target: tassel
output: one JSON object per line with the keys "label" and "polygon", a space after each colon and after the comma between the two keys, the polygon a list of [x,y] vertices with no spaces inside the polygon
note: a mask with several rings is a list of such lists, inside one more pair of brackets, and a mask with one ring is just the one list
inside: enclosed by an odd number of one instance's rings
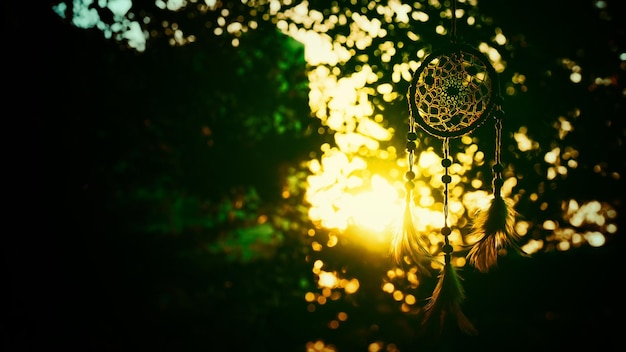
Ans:
{"label": "tassel", "polygon": [[411,190],[407,188],[407,196],[406,203],[401,231],[396,232],[392,240],[391,251],[391,255],[397,264],[401,266],[404,261],[405,256],[408,256],[412,263],[416,265],[418,269],[421,273],[430,275],[430,264],[433,260],[433,256],[428,249],[425,241],[426,239],[415,230],[411,208],[412,208]]}
{"label": "tassel", "polygon": [[497,265],[498,254],[500,250],[510,248],[522,255],[527,255],[517,244],[520,238],[515,232],[514,228],[515,220],[517,213],[513,208],[510,200],[503,198],[497,194],[491,201],[489,208],[478,213],[475,219],[472,230],[469,236],[472,239],[477,239],[468,253],[467,257],[471,265],[472,265],[481,272],[486,272]]}
{"label": "tassel", "polygon": [[465,294],[455,269],[451,263],[451,255],[454,247],[450,244],[449,237],[452,231],[448,224],[448,204],[449,184],[451,180],[449,173],[449,167],[453,164],[449,156],[449,141],[446,137],[443,144],[444,157],[442,163],[445,173],[442,177],[442,181],[444,185],[443,193],[444,197],[443,211],[444,215],[444,225],[441,230],[441,234],[444,236],[444,244],[442,250],[444,253],[444,265],[438,277],[438,282],[435,288],[428,304],[424,307],[422,325],[427,331],[436,326],[435,336],[439,336],[444,328],[444,324],[449,316],[456,319],[458,326],[464,333],[475,335],[476,331],[471,323],[463,313],[460,306],[462,302],[465,298]]}
{"label": "tassel", "polygon": [[503,182],[503,174],[504,168],[501,162],[502,121],[505,112],[501,109],[502,101],[501,95],[496,97],[498,107],[494,115],[496,120],[495,125],[495,163],[492,168],[494,176],[493,183],[493,198],[488,209],[478,213],[474,221],[469,237],[471,241],[475,241],[467,256],[471,265],[481,272],[486,272],[497,265],[498,254],[501,249],[513,249],[513,253],[528,256],[517,243],[520,239],[519,235],[515,233],[514,227],[517,215],[510,200],[502,198],[501,189]]}
{"label": "tassel", "polygon": [[461,304],[465,299],[465,293],[460,281],[461,279],[458,275],[455,268],[449,262],[449,257],[446,257],[446,263],[438,277],[438,282],[434,290],[431,298],[429,302],[424,308],[424,313],[421,327],[429,329],[436,328],[435,334],[439,335],[443,330],[447,319],[455,319],[458,326],[461,331],[469,335],[476,335],[478,332],[462,311]]}
{"label": "tassel", "polygon": [[416,231],[413,223],[412,206],[413,203],[412,194],[415,185],[413,181],[416,175],[413,169],[413,163],[416,146],[417,135],[415,131],[415,123],[412,117],[409,118],[409,131],[407,135],[408,170],[405,174],[405,188],[406,194],[405,207],[402,228],[394,234],[390,248],[390,255],[398,265],[402,265],[407,256],[422,274],[430,275],[431,262],[433,258],[427,246],[425,238]]}

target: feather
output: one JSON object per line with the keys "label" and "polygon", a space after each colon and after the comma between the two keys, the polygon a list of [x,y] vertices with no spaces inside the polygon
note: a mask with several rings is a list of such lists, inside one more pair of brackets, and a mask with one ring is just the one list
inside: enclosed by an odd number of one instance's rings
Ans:
{"label": "feather", "polygon": [[476,241],[472,246],[468,253],[467,258],[474,267],[481,272],[486,272],[493,267],[497,265],[498,254],[501,249],[512,249],[517,253],[525,255],[522,249],[517,244],[520,238],[516,233],[514,229],[514,225],[517,214],[510,201],[499,196],[495,196],[492,200],[488,209],[478,213],[473,224],[472,231],[469,235],[469,238]]}
{"label": "feather", "polygon": [[460,330],[465,333],[471,335],[477,334],[477,330],[463,312],[461,308],[461,304],[465,299],[465,293],[460,281],[461,279],[458,275],[455,268],[448,262],[441,271],[438,277],[438,281],[430,300],[424,308],[423,312],[422,327],[430,331],[433,327],[436,329],[435,334],[439,335],[442,331],[448,319],[455,319]]}
{"label": "feather", "polygon": [[420,272],[426,274],[430,275],[430,264],[433,260],[433,256],[428,249],[424,237],[415,230],[411,208],[412,199],[408,195],[406,203],[401,231],[396,232],[393,237],[390,252],[392,257],[399,266],[403,263],[405,256],[409,258],[413,264],[415,264]]}

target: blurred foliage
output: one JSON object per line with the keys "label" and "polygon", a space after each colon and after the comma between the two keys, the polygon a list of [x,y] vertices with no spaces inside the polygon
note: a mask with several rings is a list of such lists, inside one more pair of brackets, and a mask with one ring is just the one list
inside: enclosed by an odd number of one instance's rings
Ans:
{"label": "blurred foliage", "polygon": [[[71,25],[75,1],[54,2],[67,5],[59,42],[46,79],[58,120],[48,122],[59,138],[74,173],[66,182],[86,200],[93,224],[89,235],[104,243],[96,259],[103,278],[117,283],[106,292],[117,305],[113,314],[122,320],[120,329],[135,332],[127,339],[138,346],[148,342],[162,348],[189,350],[220,346],[235,350],[286,350],[391,351],[430,346],[427,337],[418,336],[416,313],[435,285],[434,278],[417,278],[414,271],[393,268],[384,252],[368,249],[358,228],[350,228],[345,234],[310,222],[305,195],[309,161],[323,156],[319,146],[336,142],[328,121],[316,117],[309,103],[309,73],[323,65],[339,80],[370,66],[377,79],[367,85],[374,115],[383,115],[380,126],[397,131],[394,139],[380,142],[380,149],[404,149],[408,80],[397,78],[399,69],[448,41],[450,1],[419,1],[412,4],[422,17],[404,22],[384,9],[412,6],[398,1],[308,2],[307,11],[316,15],[318,30],[348,48],[349,58],[335,62],[307,63],[305,46],[286,34],[290,28],[308,30],[314,26],[282,15],[299,4],[288,1],[188,1],[174,12],[166,7],[177,2],[134,0],[123,21],[100,2],[89,3],[106,27],[79,30]],[[458,1],[463,14],[456,30],[465,41],[478,48],[483,42],[498,53],[506,110],[503,157],[509,177],[517,179],[511,192],[528,227],[526,241],[546,241],[541,249],[551,267],[597,275],[600,259],[571,268],[561,268],[549,254],[555,251],[575,259],[578,252],[566,252],[558,244],[567,241],[586,253],[591,248],[572,238],[577,233],[603,230],[623,219],[622,196],[624,121],[625,34],[616,1],[508,1]],[[521,283],[533,282],[532,273],[546,268],[505,257],[502,270],[486,277],[467,270],[463,275],[470,302],[467,312],[487,338],[480,342],[454,333],[435,350],[491,348],[515,335],[529,338],[519,346],[534,346],[581,331],[603,336],[605,325],[589,326],[586,319],[615,318],[608,303],[599,304],[604,316],[594,311],[571,316],[567,331],[555,331],[548,316],[580,305],[574,298],[554,302]],[[373,36],[365,45],[347,44],[358,15],[377,20],[386,35]],[[476,143],[486,156],[492,155],[491,128],[480,128],[472,136],[471,143],[455,143],[453,154],[464,153]],[[129,20],[138,23],[146,37],[144,50],[136,50],[123,34]],[[588,204],[606,223],[594,223],[596,217],[572,222],[577,210]],[[467,180],[488,178],[490,164],[483,163],[467,170]],[[540,305],[508,301],[503,288],[508,287]],[[605,280],[606,272],[575,295],[583,298]],[[420,148],[438,150],[439,141],[423,133]],[[397,94],[386,96],[376,88],[389,83]],[[359,154],[374,164],[378,154],[372,153]],[[335,15],[333,26],[318,25]],[[582,72],[581,80],[573,83],[571,74]],[[606,234],[607,246],[619,235]],[[110,29],[113,41],[101,40]],[[496,40],[498,32],[506,37],[504,44]],[[556,288],[548,279],[540,287]],[[529,141],[531,148],[522,148],[520,140]],[[543,332],[535,324],[551,325]],[[489,189],[487,181],[478,190]]]}

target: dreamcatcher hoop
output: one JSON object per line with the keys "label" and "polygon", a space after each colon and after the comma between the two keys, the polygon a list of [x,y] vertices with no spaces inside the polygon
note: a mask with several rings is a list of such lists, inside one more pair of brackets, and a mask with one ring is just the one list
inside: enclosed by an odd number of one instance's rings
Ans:
{"label": "dreamcatcher hoop", "polygon": [[471,132],[481,125],[494,112],[499,91],[499,82],[495,70],[487,58],[483,53],[468,45],[454,42],[448,46],[434,51],[426,57],[414,75],[408,93],[409,108],[412,117],[421,128],[430,134],[439,138],[451,138],[463,136]]}

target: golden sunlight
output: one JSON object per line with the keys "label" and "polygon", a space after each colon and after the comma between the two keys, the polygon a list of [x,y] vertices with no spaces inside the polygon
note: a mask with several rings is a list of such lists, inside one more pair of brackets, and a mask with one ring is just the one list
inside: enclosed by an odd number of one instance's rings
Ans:
{"label": "golden sunlight", "polygon": [[370,189],[366,191],[351,197],[346,205],[347,208],[351,209],[351,219],[357,224],[366,228],[377,232],[381,232],[388,228],[391,224],[392,219],[401,211],[403,205],[398,202],[397,192],[391,184],[379,175],[373,175],[371,179]]}
{"label": "golden sunlight", "polygon": [[[385,117],[378,109],[375,100],[395,101],[406,92],[396,92],[393,83],[380,81],[383,76],[375,62],[371,62],[364,50],[374,46],[383,63],[399,54],[403,43],[383,39],[387,36],[386,23],[404,23],[410,19],[427,21],[425,13],[396,1],[390,1],[387,6],[371,2],[385,22],[364,13],[335,13],[329,16],[308,8],[308,1],[276,14],[277,29],[303,43],[308,66],[309,104],[312,114],[322,122],[319,134],[332,133],[333,141],[321,145],[319,154],[307,163],[308,171],[305,199],[309,207],[308,216],[317,227],[334,231],[328,243],[312,242],[313,249],[320,252],[324,246],[334,246],[342,236],[354,236],[369,249],[379,252],[387,251],[390,239],[400,226],[404,204],[403,174],[408,169],[405,154],[390,145],[396,131],[385,124]],[[465,148],[452,157],[448,223],[458,228],[450,237],[453,246],[459,249],[463,242],[460,229],[467,226],[476,212],[486,207],[490,201],[488,180],[466,176],[466,170],[487,163],[485,156],[471,137],[465,136],[459,139]],[[606,205],[595,202],[579,205],[571,203],[564,206],[564,219],[554,219],[538,225],[545,231],[553,231],[549,241],[559,244],[555,248],[563,250],[586,243],[595,246],[604,244],[606,234],[616,233],[616,225],[609,215],[615,211]],[[416,230],[428,237],[433,251],[438,250],[441,240],[438,234],[443,222],[442,208],[441,156],[432,149],[420,149],[419,143],[415,163],[414,214]],[[555,147],[544,154],[548,180],[566,176],[569,169],[577,167],[577,151],[569,147],[565,150]],[[419,61],[429,53],[421,48],[414,56],[392,66],[391,82],[411,82],[412,74],[419,66]],[[491,43],[481,43],[478,49],[488,57],[497,72],[502,72],[506,65],[497,49],[491,45],[506,45],[508,40],[498,27]],[[528,135],[527,128],[522,126],[512,135],[521,152],[537,150],[539,144]],[[556,127],[561,138],[573,130],[572,124],[563,116]],[[517,178],[505,177],[502,193],[509,196],[517,184]],[[355,70],[343,72],[341,66],[353,57],[357,57],[360,63]],[[530,254],[544,247],[543,241],[529,241],[525,249]],[[521,237],[528,233],[531,223],[522,221],[516,228]],[[573,61],[567,59],[562,63],[574,73],[582,71]],[[327,33],[339,25],[348,28],[348,32],[332,36]],[[511,81],[515,84],[524,84],[525,76],[517,73]],[[323,286],[331,285],[327,274],[319,279]],[[407,40],[419,40],[421,34],[410,32]],[[581,226],[595,228],[590,232],[578,231]],[[534,192],[529,198],[538,198]]]}

